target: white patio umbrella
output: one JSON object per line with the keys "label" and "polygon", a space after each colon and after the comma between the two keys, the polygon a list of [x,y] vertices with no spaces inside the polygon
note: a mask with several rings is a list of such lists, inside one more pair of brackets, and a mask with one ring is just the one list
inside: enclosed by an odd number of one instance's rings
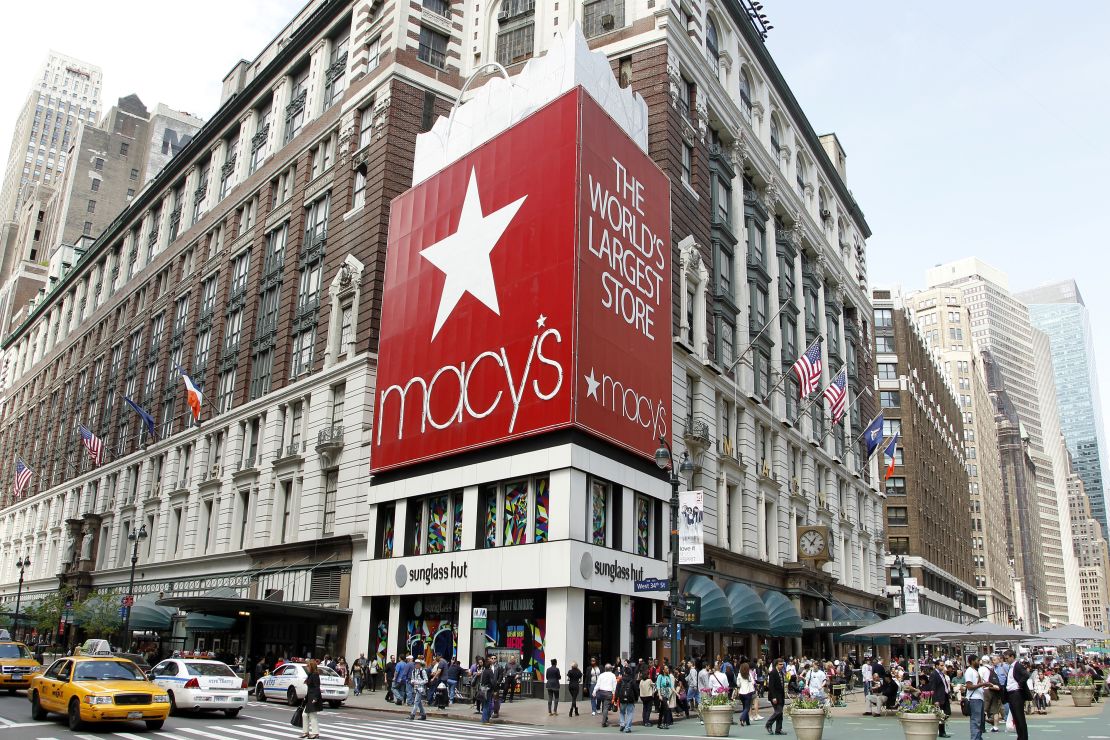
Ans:
{"label": "white patio umbrella", "polygon": [[964,625],[962,630],[936,635],[940,637],[962,639],[967,642],[978,642],[996,640],[1014,642],[1030,639],[1034,636],[1005,625],[1001,625],[988,622],[978,622],[972,624]]}
{"label": "white patio umbrella", "polygon": [[1073,656],[1077,655],[1077,643],[1082,642],[1098,642],[1110,640],[1110,635],[1081,625],[1069,624],[1057,628],[1041,632],[1036,637],[1041,640],[1056,645],[1071,645]]}
{"label": "white patio umbrella", "polygon": [[844,634],[842,637],[900,637],[910,639],[913,646],[913,654],[916,660],[918,640],[936,634],[959,632],[964,630],[965,625],[923,614],[910,612],[863,627]]}

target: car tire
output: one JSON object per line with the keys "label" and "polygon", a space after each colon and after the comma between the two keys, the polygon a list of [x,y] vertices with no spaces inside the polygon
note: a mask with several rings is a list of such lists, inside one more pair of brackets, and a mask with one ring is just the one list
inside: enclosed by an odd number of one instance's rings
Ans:
{"label": "car tire", "polygon": [[17,694],[17,689],[13,688],[9,688],[8,691],[9,695],[13,696]]}
{"label": "car tire", "polygon": [[39,698],[38,693],[34,692],[31,698],[31,718],[36,721],[45,721],[48,717],[48,712],[42,708]]}
{"label": "car tire", "polygon": [[299,702],[298,696],[294,687],[290,686],[287,691],[287,702],[289,706],[296,706]]}
{"label": "car tire", "polygon": [[330,707],[334,708],[338,708],[341,706],[342,702],[338,701],[329,701],[328,703]]}
{"label": "car tire", "polygon": [[267,702],[267,698],[265,694],[263,684],[259,683],[256,687],[255,694],[255,698],[258,702],[263,703]]}
{"label": "car tire", "polygon": [[169,714],[173,715],[177,714],[179,710],[175,698],[173,691],[169,691],[168,694],[170,707],[169,710]]}
{"label": "car tire", "polygon": [[150,731],[155,731],[160,730],[164,726],[165,720],[160,719],[158,720],[146,720],[145,723],[146,729]]}
{"label": "car tire", "polygon": [[240,708],[235,708],[229,709],[224,710],[224,713],[227,718],[232,719],[236,718],[239,714],[241,710]]}
{"label": "car tire", "polygon": [[79,701],[75,698],[72,698],[69,703],[67,711],[67,718],[68,726],[71,731],[77,731],[81,729],[83,725],[80,715]]}

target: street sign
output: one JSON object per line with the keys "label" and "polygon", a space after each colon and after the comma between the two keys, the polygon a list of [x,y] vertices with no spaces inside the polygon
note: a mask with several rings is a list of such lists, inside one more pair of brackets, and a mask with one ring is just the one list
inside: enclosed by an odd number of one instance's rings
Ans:
{"label": "street sign", "polygon": [[472,629],[486,629],[487,625],[487,617],[488,613],[486,608],[478,607],[474,607],[472,611]]}
{"label": "street sign", "polygon": [[634,581],[634,592],[663,592],[669,590],[669,583],[668,579],[650,578]]}
{"label": "street sign", "polygon": [[134,600],[133,596],[130,595],[122,597],[121,604],[124,607],[129,607],[133,606]]}
{"label": "street sign", "polygon": [[669,640],[670,636],[670,627],[669,623],[655,623],[647,626],[647,639],[652,640]]}
{"label": "street sign", "polygon": [[676,622],[684,622],[688,621],[689,613],[683,609],[677,607],[672,609]]}
{"label": "street sign", "polygon": [[127,611],[127,607],[122,605],[119,609],[119,615],[120,619],[125,619],[126,617]]}

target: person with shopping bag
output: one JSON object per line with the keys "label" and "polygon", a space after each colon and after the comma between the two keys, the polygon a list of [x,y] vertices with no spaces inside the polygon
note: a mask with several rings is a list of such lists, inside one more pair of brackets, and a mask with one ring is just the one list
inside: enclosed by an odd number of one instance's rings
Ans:
{"label": "person with shopping bag", "polygon": [[299,738],[314,740],[319,737],[319,714],[322,710],[323,702],[320,684],[320,677],[317,661],[310,659],[305,666],[306,676],[305,680],[306,692],[304,700],[295,713],[293,718],[294,724],[297,718],[296,714],[300,713],[301,725],[303,731]]}

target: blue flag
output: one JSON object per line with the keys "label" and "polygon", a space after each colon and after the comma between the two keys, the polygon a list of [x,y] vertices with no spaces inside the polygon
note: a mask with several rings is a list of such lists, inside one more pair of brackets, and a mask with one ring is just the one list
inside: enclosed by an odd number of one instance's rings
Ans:
{"label": "blue flag", "polygon": [[143,408],[129,398],[124,396],[126,402],[142,419],[145,424],[148,433],[152,438],[157,439],[156,428],[156,423],[153,417]]}
{"label": "blue flag", "polygon": [[883,437],[883,428],[884,422],[883,413],[882,410],[866,428],[863,435],[866,441],[868,460],[872,455],[881,442]]}

